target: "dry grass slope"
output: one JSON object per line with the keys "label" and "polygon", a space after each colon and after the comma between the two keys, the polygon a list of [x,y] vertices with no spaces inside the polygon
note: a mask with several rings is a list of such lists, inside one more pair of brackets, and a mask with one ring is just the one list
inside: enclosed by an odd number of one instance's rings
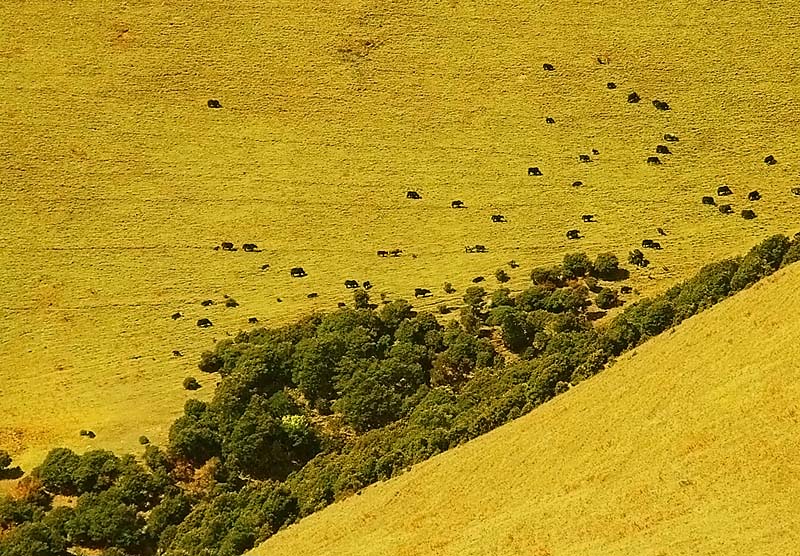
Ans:
{"label": "dry grass slope", "polygon": [[[192,0],[153,2],[8,0],[0,20],[0,338],[0,445],[33,462],[52,444],[133,449],[139,433],[160,441],[186,397],[179,384],[212,341],[245,327],[251,315],[270,325],[348,299],[344,279],[371,280],[374,294],[409,297],[415,286],[433,289],[430,305],[444,300],[440,285],[447,279],[461,291],[476,274],[489,276],[512,258],[520,262],[510,285],[521,288],[532,265],[558,261],[567,249],[624,253],[661,226],[669,231],[650,271],[633,274],[641,292],[660,290],[709,261],[741,251],[769,233],[794,231],[800,199],[789,195],[800,171],[798,136],[786,123],[800,121],[798,57],[800,15],[792,2],[633,1],[624,3],[442,0],[267,1],[263,2]],[[749,189],[761,190],[755,221],[725,217],[699,203],[722,182],[733,186],[735,209],[744,208]],[[681,137],[660,167],[645,164],[666,131]],[[259,244],[262,253],[217,253],[210,248],[224,240]],[[237,298],[240,308],[200,307],[200,300]],[[375,251],[401,247],[405,257],[377,259]],[[579,164],[577,156],[596,148],[600,153],[591,164]],[[673,110],[659,113],[649,102],[656,97],[668,101]],[[304,265],[310,276],[293,281],[287,269]],[[488,254],[465,254],[464,245],[487,244]],[[80,427],[99,433],[91,444],[76,437]],[[578,227],[586,238],[568,243],[563,232]],[[194,324],[199,317],[210,317],[216,326],[201,332]],[[596,225],[578,223],[583,212],[599,215]],[[543,178],[526,177],[527,166],[541,166]],[[637,106],[624,101],[632,89],[643,97]],[[405,200],[406,189],[419,190],[422,201]],[[452,199],[464,199],[467,210],[449,209]],[[209,97],[221,100],[221,111],[206,108]],[[493,213],[505,214],[508,224],[491,224]],[[768,153],[778,158],[775,167],[761,162]],[[175,310],[187,316],[172,322]]]}
{"label": "dry grass slope", "polygon": [[425,462],[403,476],[372,487],[281,532],[254,551],[253,555],[407,556],[434,555],[647,555],[651,556],[796,554],[800,543],[798,485],[800,478],[800,443],[796,442],[800,415],[800,295],[800,265],[796,264],[624,356],[615,366],[529,414],[470,443]]}

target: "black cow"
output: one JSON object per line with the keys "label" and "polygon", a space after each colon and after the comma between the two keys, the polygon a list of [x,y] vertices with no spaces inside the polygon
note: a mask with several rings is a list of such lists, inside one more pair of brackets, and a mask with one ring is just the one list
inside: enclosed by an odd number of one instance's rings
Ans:
{"label": "black cow", "polygon": [[796,187],[791,189],[791,193],[796,196],[800,196],[800,187]]}
{"label": "black cow", "polygon": [[338,308],[344,308],[346,307],[346,303],[342,302],[338,302],[337,305]]}
{"label": "black cow", "polygon": [[544,63],[543,65],[543,69],[546,71],[553,71],[555,70],[554,66],[548,63]]}
{"label": "black cow", "polygon": [[291,277],[300,278],[298,277],[303,277],[307,275],[306,271],[301,267],[295,267],[291,269],[290,268],[290,273]]}
{"label": "black cow", "polygon": [[210,306],[214,304],[214,301],[209,299],[201,302],[201,306],[208,307],[206,306]]}
{"label": "black cow", "polygon": [[472,279],[473,284],[474,283],[479,283],[484,281],[486,279],[482,276],[478,276]]}
{"label": "black cow", "polygon": [[216,99],[208,99],[207,104],[208,108],[217,109],[222,108],[220,101]]}
{"label": "black cow", "polygon": [[268,270],[270,269],[270,265],[268,264],[264,264],[261,266],[261,270]]}
{"label": "black cow", "polygon": [[666,236],[667,234],[664,229],[659,227],[658,229],[657,227],[657,232],[662,236]]}
{"label": "black cow", "polygon": [[595,222],[594,218],[596,217],[592,214],[583,214],[582,217],[583,222]]}
{"label": "black cow", "polygon": [[488,248],[483,245],[477,244],[474,247],[474,251],[477,253],[484,253],[488,252]]}
{"label": "black cow", "polygon": [[214,325],[213,324],[208,318],[202,318],[197,320],[197,326],[203,328],[207,328]]}
{"label": "black cow", "polygon": [[612,82],[608,82],[607,84],[607,88],[611,90],[616,89],[617,87],[616,83]]}
{"label": "black cow", "polygon": [[661,101],[656,99],[651,102],[656,109],[664,111],[670,110],[670,107],[667,102]]}
{"label": "black cow", "polygon": [[249,317],[248,319],[248,323],[253,324],[255,324],[259,322],[257,317]]}
{"label": "black cow", "polygon": [[718,210],[723,214],[732,214],[733,210],[730,204],[723,204],[718,207]]}
{"label": "black cow", "polygon": [[546,120],[546,124],[555,124],[555,119],[551,117],[546,117],[545,122]]}
{"label": "black cow", "polygon": [[422,198],[420,194],[416,191],[412,190],[408,190],[406,194],[406,198],[410,199],[414,199],[418,200]]}
{"label": "black cow", "polygon": [[464,202],[461,200],[455,200],[451,201],[451,208],[466,208]]}
{"label": "black cow", "polygon": [[182,313],[178,312],[171,314],[171,318],[174,320],[181,318],[183,316]]}
{"label": "black cow", "polygon": [[579,230],[575,229],[571,229],[566,232],[566,237],[571,240],[580,238],[580,234]]}
{"label": "black cow", "polygon": [[578,180],[579,181],[574,181],[572,184],[573,187],[579,187],[583,185],[583,182]]}
{"label": "black cow", "polygon": [[712,206],[716,204],[715,200],[713,197],[709,196],[703,196],[702,199],[702,204],[706,205],[710,205]]}
{"label": "black cow", "polygon": [[519,267],[520,266],[516,261],[512,260],[507,263],[508,264],[510,268],[515,269]]}
{"label": "black cow", "polygon": [[390,255],[394,257],[398,257],[402,254],[402,250],[400,249],[394,249],[390,251]]}
{"label": "black cow", "polygon": [[628,96],[627,98],[627,102],[630,103],[636,103],[640,102],[641,99],[639,95],[635,92],[631,92]]}
{"label": "black cow", "polygon": [[432,295],[432,294],[431,290],[423,288],[415,288],[414,293],[415,298],[424,297],[426,297]]}
{"label": "black cow", "polygon": [[218,251],[220,250],[220,246],[218,245],[213,247],[213,250]]}
{"label": "black cow", "polygon": [[584,154],[580,154],[579,157],[579,161],[585,163],[591,162],[591,159],[589,155]]}
{"label": "black cow", "polygon": [[528,176],[541,176],[543,175],[541,171],[538,167],[529,167],[528,170]]}
{"label": "black cow", "polygon": [[359,287],[359,283],[355,280],[345,280],[344,284],[346,288],[350,289],[357,288]]}
{"label": "black cow", "polygon": [[507,222],[506,218],[501,214],[496,214],[491,216],[491,221],[497,223],[502,223]]}
{"label": "black cow", "polygon": [[378,250],[377,253],[377,255],[381,257],[385,257],[389,254],[387,250]]}
{"label": "black cow", "polygon": [[662,248],[662,247],[659,242],[653,241],[651,242],[650,248],[658,250],[661,250]]}
{"label": "black cow", "polygon": [[318,297],[318,293],[314,292],[310,292],[312,293],[307,294],[307,298],[309,299],[313,299]]}
{"label": "black cow", "polygon": [[598,150],[594,148],[592,150],[592,154],[596,156],[600,154],[599,150]]}
{"label": "black cow", "polygon": [[773,155],[767,155],[769,156],[765,157],[764,162],[768,165],[773,165],[777,163],[777,161]]}
{"label": "black cow", "polygon": [[641,246],[644,248],[651,248],[653,245],[653,240],[649,239],[644,239],[643,241],[642,239]]}
{"label": "black cow", "polygon": [[754,211],[749,209],[745,209],[741,211],[741,215],[744,219],[748,220],[756,218],[756,215]]}
{"label": "black cow", "polygon": [[242,247],[243,251],[248,252],[254,252],[258,251],[258,247],[256,244],[250,243],[246,243],[242,245]]}
{"label": "black cow", "polygon": [[761,195],[760,195],[759,191],[755,190],[748,193],[748,200],[751,201],[757,201],[761,199]]}
{"label": "black cow", "polygon": [[721,186],[719,186],[717,190],[717,195],[720,196],[724,196],[731,195],[732,191],[729,186],[725,185]]}
{"label": "black cow", "polygon": [[672,154],[669,148],[665,145],[658,145],[656,148],[656,153],[659,154]]}
{"label": "black cow", "polygon": [[647,164],[656,165],[660,165],[661,163],[660,158],[655,156],[651,156],[647,158]]}
{"label": "black cow", "polygon": [[173,350],[172,353],[174,357],[181,357],[184,355],[178,350]]}
{"label": "black cow", "polygon": [[628,294],[632,293],[633,290],[631,286],[623,285],[622,287],[621,285],[620,292],[623,294]]}
{"label": "black cow", "polygon": [[372,288],[370,281],[364,281],[362,285],[365,290],[368,290]]}
{"label": "black cow", "polygon": [[222,242],[221,245],[222,250],[230,251],[234,250],[234,244],[231,242]]}
{"label": "black cow", "polygon": [[663,139],[666,141],[671,142],[675,142],[679,141],[679,138],[675,135],[667,133],[663,135]]}

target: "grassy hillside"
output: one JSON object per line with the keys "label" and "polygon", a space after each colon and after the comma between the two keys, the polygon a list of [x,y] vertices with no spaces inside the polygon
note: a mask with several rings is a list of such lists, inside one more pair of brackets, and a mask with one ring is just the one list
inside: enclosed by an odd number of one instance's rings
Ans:
{"label": "grassy hillside", "polygon": [[[253,2],[62,2],[12,0],[0,21],[0,231],[0,297],[0,444],[32,463],[52,444],[132,449],[140,433],[159,441],[187,397],[179,385],[213,341],[246,326],[251,315],[270,325],[348,299],[344,279],[371,280],[373,296],[409,297],[416,286],[434,289],[433,304],[444,299],[440,285],[447,279],[459,289],[515,259],[511,285],[522,286],[532,265],[554,262],[568,249],[625,253],[660,226],[669,232],[649,271],[634,273],[633,281],[643,293],[660,290],[712,260],[735,253],[772,232],[793,230],[800,199],[789,195],[799,170],[797,138],[784,123],[798,121],[797,14],[791,2],[738,3],[735,10],[715,2],[630,2],[623,4],[456,1]],[[732,185],[736,211],[747,205],[746,192],[757,187],[762,193],[753,222],[724,216],[698,202],[723,182]],[[666,131],[681,137],[659,168],[644,164]],[[222,241],[258,243],[261,253],[212,251]],[[403,248],[404,257],[378,259],[376,249]],[[660,113],[650,104],[653,97],[668,101],[673,110]],[[585,239],[568,243],[563,232],[580,227]],[[303,265],[310,276],[291,280],[287,269]],[[76,435],[81,427],[99,435],[88,445]],[[464,245],[489,246],[488,254],[465,254]],[[194,322],[205,315],[216,325],[201,332]],[[599,150],[592,164],[578,164],[578,155]],[[220,302],[227,293],[242,305],[228,310]],[[527,166],[541,166],[543,178],[526,177]],[[598,224],[580,224],[582,213],[596,213]],[[624,101],[633,89],[643,97],[637,106]],[[419,190],[422,201],[405,200],[407,189]],[[449,209],[452,199],[464,199],[467,210]],[[221,100],[221,111],[206,108],[209,97]],[[493,213],[505,214],[508,224],[491,224]],[[767,153],[777,157],[777,166],[762,164]],[[557,71],[543,72],[542,63],[553,63]]]}
{"label": "grassy hillside", "polygon": [[796,360],[800,331],[800,299],[794,293],[800,284],[800,265],[793,265],[626,355],[614,367],[517,420],[463,446],[427,461],[403,476],[372,487],[285,530],[262,545],[252,554],[419,555],[518,554],[565,555],[786,554],[794,552],[800,539],[796,525],[800,511],[795,490],[800,473],[800,445],[796,442],[800,373]]}

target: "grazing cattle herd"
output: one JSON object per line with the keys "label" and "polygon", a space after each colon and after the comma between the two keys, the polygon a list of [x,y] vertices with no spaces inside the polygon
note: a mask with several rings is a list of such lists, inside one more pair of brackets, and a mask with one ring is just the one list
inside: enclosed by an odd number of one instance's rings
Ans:
{"label": "grazing cattle herd", "polygon": [[[673,150],[667,144],[656,144],[655,155],[646,156],[646,164],[653,166],[659,166],[663,164],[661,156],[673,156]],[[646,267],[650,264],[640,249],[633,249],[628,256],[629,263],[641,267]],[[595,148],[591,148],[591,154],[579,153],[576,158],[580,164],[592,163],[601,153]],[[373,286],[368,280],[359,284],[358,280],[348,279],[343,282],[346,289],[369,289]],[[377,257],[399,257],[403,252],[400,248],[377,250]],[[233,252],[238,250],[233,242],[225,241],[212,248],[217,251]],[[651,239],[643,239],[640,247],[645,249],[662,250],[662,244]],[[731,197],[734,193],[729,185],[718,185],[716,192],[717,197]],[[490,250],[485,245],[478,244],[465,247],[465,253],[486,253]],[[652,99],[652,106],[659,111],[670,111],[671,107],[668,102],[658,99]],[[431,297],[432,291],[426,288],[414,288],[414,298]],[[302,267],[292,267],[290,271],[291,278],[301,278],[308,275]],[[256,243],[243,243],[240,248],[247,253],[261,252]],[[744,220],[756,219],[756,212],[749,208],[741,209],[740,215]],[[566,233],[567,240],[578,240],[583,237],[579,229],[569,229]],[[722,215],[734,214],[733,204],[720,204],[717,209]],[[627,104],[638,104],[642,99],[637,92],[632,91],[627,94]],[[540,177],[544,175],[539,166],[531,166],[527,168],[527,176]],[[752,190],[747,195],[747,201],[754,202],[762,200],[762,194],[757,190]],[[717,202],[713,195],[704,195],[701,199],[702,205],[717,206]],[[467,205],[460,198],[450,201],[450,207],[454,209],[466,209]],[[671,133],[663,133],[663,141],[667,143],[679,143],[679,137]],[[209,318],[199,318],[196,323],[199,328],[206,328],[214,326]],[[422,196],[417,190],[406,190],[406,199],[421,200]],[[491,223],[504,223],[509,222],[503,214],[491,214]],[[581,214],[581,220],[585,223],[597,223],[595,214]],[[209,99],[206,106],[211,109],[221,109],[222,105],[218,99]],[[771,153],[762,160],[766,165],[773,166],[779,162]],[[545,72],[556,72],[555,65],[545,62],[542,67]],[[610,92],[619,89],[615,82],[609,81],[605,86]],[[619,293],[626,294],[633,292],[632,286],[622,285]],[[576,179],[571,182],[572,187],[577,188],[584,186],[583,180]],[[545,119],[546,125],[556,125],[556,119],[548,115]],[[207,299],[199,303],[205,307],[214,306],[214,300]],[[790,194],[800,197],[800,187],[793,187]],[[176,312],[171,315],[172,320],[182,319],[183,313]],[[478,276],[472,279],[473,284],[485,281],[484,276]],[[655,229],[660,236],[667,236],[666,231],[660,227]],[[248,323],[255,324],[259,322],[257,317],[248,317]],[[606,58],[598,57],[597,62],[604,65],[609,63]],[[317,292],[307,293],[307,299],[318,298]],[[520,267],[515,261],[510,261],[508,265],[512,268]],[[263,264],[260,270],[269,270],[270,264]],[[177,349],[172,354],[177,357],[182,355]],[[345,303],[339,302],[338,307],[344,307]],[[226,306],[234,306],[229,301]]]}

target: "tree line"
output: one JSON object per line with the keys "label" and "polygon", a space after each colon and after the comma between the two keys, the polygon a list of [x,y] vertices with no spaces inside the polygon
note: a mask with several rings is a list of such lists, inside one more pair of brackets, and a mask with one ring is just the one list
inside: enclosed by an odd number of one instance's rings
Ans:
{"label": "tree line", "polygon": [[[198,369],[221,377],[211,402],[187,400],[183,414],[172,424],[165,448],[147,444],[140,458],[97,449],[79,455],[66,448],[52,449],[40,466],[21,479],[11,496],[0,499],[0,553],[10,556],[63,556],[81,549],[99,550],[101,555],[238,556],[289,524],[371,484],[398,475],[411,466],[487,432],[529,411],[612,364],[617,356],[800,258],[800,240],[774,235],[751,249],[746,255],[716,262],[660,295],[629,304],[610,320],[593,323],[598,311],[620,304],[612,281],[625,275],[614,255],[600,254],[593,261],[583,253],[566,254],[561,265],[533,269],[530,288],[515,294],[502,287],[490,293],[478,285],[465,289],[459,315],[442,323],[430,312],[417,312],[403,299],[375,308],[364,291],[358,292],[352,307],[307,317],[287,326],[241,332],[202,355]],[[0,473],[8,471],[12,458],[0,452]],[[75,504],[58,503],[57,495],[69,497]]]}

